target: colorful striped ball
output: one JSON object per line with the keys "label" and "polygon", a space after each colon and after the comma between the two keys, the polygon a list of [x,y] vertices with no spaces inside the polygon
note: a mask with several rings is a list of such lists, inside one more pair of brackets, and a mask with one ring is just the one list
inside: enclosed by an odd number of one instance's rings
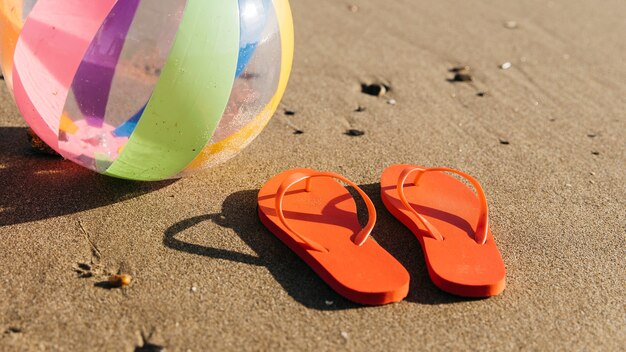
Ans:
{"label": "colorful striped ball", "polygon": [[274,113],[286,88],[293,58],[293,26],[288,0],[0,0],[0,61],[6,82],[22,115],[30,126],[47,144],[66,158],[97,172],[117,177],[138,180],[159,180],[184,176],[227,160],[245,147],[258,135]]}

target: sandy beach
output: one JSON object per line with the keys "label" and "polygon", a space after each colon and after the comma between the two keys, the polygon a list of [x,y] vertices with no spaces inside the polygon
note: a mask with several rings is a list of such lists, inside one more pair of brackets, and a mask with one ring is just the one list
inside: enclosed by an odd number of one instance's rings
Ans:
{"label": "sandy beach", "polygon": [[[0,351],[146,351],[287,350],[413,351],[418,350],[518,350],[619,351],[626,345],[626,259],[626,40],[626,1],[544,0],[460,2],[455,1],[291,0],[296,32],[296,54],[290,83],[279,110],[259,138],[233,160],[198,175],[179,180],[150,183],[131,182],[99,175],[57,158],[34,154],[26,137],[26,127],[4,84],[0,84]],[[410,293],[403,302],[377,307],[363,307],[343,299],[261,224],[257,215],[256,194],[265,181],[277,173],[297,166],[341,173],[361,186],[377,206],[378,220],[372,236],[404,265],[411,275]],[[507,269],[507,288],[500,296],[479,300],[458,298],[440,291],[430,282],[419,242],[381,203],[379,182],[383,168],[398,163],[451,167],[470,173],[483,184],[490,206],[491,228]],[[126,272],[133,277],[132,285],[118,290],[106,286],[108,274]],[[374,83],[389,85],[390,90],[383,98],[362,93],[362,86]],[[469,65],[470,82],[450,70]]]}

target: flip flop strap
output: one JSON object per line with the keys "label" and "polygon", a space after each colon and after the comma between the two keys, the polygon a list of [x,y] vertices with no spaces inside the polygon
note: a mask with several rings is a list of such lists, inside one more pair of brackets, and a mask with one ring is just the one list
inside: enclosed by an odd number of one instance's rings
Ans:
{"label": "flip flop strap", "polygon": [[446,172],[453,173],[462,177],[471,183],[475,189],[480,205],[478,223],[475,230],[475,241],[479,244],[483,244],[486,242],[488,230],[488,207],[486,198],[483,189],[478,181],[468,174],[457,170],[443,167],[427,168],[423,168],[412,166],[407,166],[402,172],[398,180],[397,189],[400,199],[405,208],[415,215],[426,228],[430,236],[438,240],[443,240],[444,238],[434,226],[411,206],[406,197],[404,191],[404,187],[406,180],[411,173],[418,172],[413,185],[417,186],[419,178],[426,172]]}
{"label": "flip flop strap", "polygon": [[279,219],[285,228],[293,235],[302,241],[305,248],[311,250],[322,252],[329,252],[326,248],[320,244],[299,233],[292,228],[287,222],[284,215],[282,206],[284,197],[288,189],[302,180],[306,180],[306,184],[305,188],[306,192],[310,192],[312,185],[312,178],[328,177],[340,180],[352,187],[358,192],[363,199],[366,205],[368,213],[368,221],[365,227],[358,232],[352,239],[353,243],[360,246],[367,240],[376,222],[376,213],[375,206],[365,192],[353,182],[338,174],[330,172],[314,172],[309,174],[301,173],[295,173],[286,178],[279,187],[276,196],[276,201],[275,206],[277,213]]}

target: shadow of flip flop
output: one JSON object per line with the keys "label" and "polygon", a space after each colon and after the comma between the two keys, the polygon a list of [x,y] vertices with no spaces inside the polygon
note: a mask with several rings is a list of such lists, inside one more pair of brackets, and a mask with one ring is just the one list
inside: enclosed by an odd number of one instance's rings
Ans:
{"label": "shadow of flip flop", "polygon": [[[239,191],[227,197],[223,204],[221,213],[202,215],[183,220],[169,227],[165,232],[163,242],[166,247],[191,254],[213,258],[227,260],[248,265],[261,266],[266,267],[276,280],[294,300],[309,308],[320,310],[339,310],[357,308],[362,307],[345,299],[335,292],[320,278],[298,257],[263,226],[257,216],[257,198],[258,190]],[[231,229],[255,252],[257,256],[250,255],[222,249],[188,243],[176,238],[178,234],[205,221],[210,221],[220,226]]]}

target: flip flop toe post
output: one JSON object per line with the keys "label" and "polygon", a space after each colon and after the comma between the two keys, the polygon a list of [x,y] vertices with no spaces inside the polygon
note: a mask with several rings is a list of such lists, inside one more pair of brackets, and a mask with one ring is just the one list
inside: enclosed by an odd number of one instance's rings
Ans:
{"label": "flip flop toe post", "polygon": [[[497,295],[503,291],[505,286],[505,267],[489,227],[487,202],[480,184],[471,176],[456,170],[445,168],[427,168],[411,165],[394,165],[383,172],[381,179],[381,197],[387,209],[416,235],[422,246],[429,274],[434,284],[444,291],[460,296],[473,297],[485,297]],[[476,193],[463,183],[449,173],[459,175],[475,188]]]}
{"label": "flip flop toe post", "polygon": [[[409,274],[399,262],[369,237],[376,220],[375,207],[365,193],[354,183],[335,173],[320,172],[309,169],[294,169],[282,173],[269,180],[261,189],[258,196],[258,213],[263,224],[303,260],[336,292],[350,300],[361,304],[377,305],[400,301],[408,294]],[[364,200],[367,206],[369,219],[367,224],[363,229],[358,221],[356,203],[347,189],[335,180],[340,180],[354,188]]]}

